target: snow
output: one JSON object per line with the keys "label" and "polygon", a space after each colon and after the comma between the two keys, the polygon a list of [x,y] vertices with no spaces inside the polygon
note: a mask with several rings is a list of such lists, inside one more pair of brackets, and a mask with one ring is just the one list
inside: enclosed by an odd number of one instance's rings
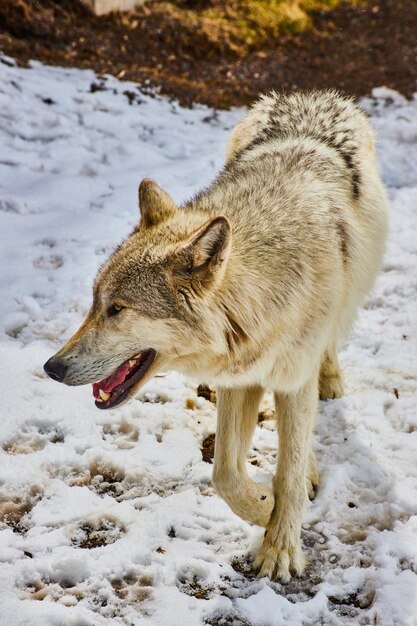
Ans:
{"label": "snow", "polygon": [[[111,250],[138,220],[136,194],[140,178],[153,177],[180,202],[212,179],[222,163],[228,132],[244,111],[215,113],[201,106],[187,111],[174,102],[140,93],[135,85],[83,71],[46,67],[34,62],[25,70],[4,57],[0,63],[0,286],[0,348],[1,412],[0,441],[0,624],[6,626],[137,626],[254,626],[347,625],[412,626],[417,624],[417,369],[416,310],[417,280],[417,99],[410,101],[383,87],[363,102],[378,133],[379,163],[392,200],[391,234],[383,270],[340,356],[346,377],[346,395],[342,399],[320,404],[314,445],[320,465],[321,487],[304,520],[303,542],[311,563],[304,577],[285,586],[251,576],[248,559],[264,533],[236,517],[210,487],[211,464],[203,462],[200,448],[205,437],[215,431],[215,405],[195,395],[198,381],[187,381],[175,373],[153,379],[129,404],[108,413],[95,410],[90,387],[67,388],[46,378],[41,365],[79,325],[88,307],[93,275]],[[253,478],[263,481],[276,462],[276,434],[273,420],[266,420],[257,428],[250,456]]]}

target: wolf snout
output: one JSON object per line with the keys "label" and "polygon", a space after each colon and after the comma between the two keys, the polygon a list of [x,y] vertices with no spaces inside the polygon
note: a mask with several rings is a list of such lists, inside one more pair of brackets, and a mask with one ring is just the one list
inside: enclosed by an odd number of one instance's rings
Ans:
{"label": "wolf snout", "polygon": [[47,375],[54,380],[58,382],[63,382],[68,368],[66,364],[62,361],[53,357],[51,357],[44,365],[44,370]]}

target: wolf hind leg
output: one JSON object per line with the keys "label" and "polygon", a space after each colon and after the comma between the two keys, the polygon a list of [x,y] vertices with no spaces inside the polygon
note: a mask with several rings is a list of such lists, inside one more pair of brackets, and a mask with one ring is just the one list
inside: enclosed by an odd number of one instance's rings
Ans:
{"label": "wolf hind leg", "polygon": [[246,465],[246,457],[258,416],[259,403],[264,390],[259,385],[250,387],[228,389],[224,388],[217,389],[217,399],[218,417],[212,482],[216,491],[239,517],[254,524],[266,527],[268,523],[274,504],[274,497],[272,491],[269,487],[251,480],[247,474]]}
{"label": "wolf hind leg", "polygon": [[319,394],[320,400],[326,400],[338,398],[343,395],[343,383],[341,370],[339,364],[337,353],[335,348],[327,349],[322,359],[319,378]]}

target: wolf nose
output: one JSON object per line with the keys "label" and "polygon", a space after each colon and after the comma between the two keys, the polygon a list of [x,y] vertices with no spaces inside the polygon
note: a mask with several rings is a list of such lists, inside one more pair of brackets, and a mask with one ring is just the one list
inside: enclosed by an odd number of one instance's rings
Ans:
{"label": "wolf nose", "polygon": [[44,370],[49,377],[58,382],[63,382],[67,371],[67,367],[62,361],[56,360],[55,361],[52,356],[44,365]]}

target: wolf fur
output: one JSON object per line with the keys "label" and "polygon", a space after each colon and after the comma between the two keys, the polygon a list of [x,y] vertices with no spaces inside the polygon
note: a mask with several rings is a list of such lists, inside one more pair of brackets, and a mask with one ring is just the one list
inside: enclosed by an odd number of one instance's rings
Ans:
{"label": "wolf fur", "polygon": [[[306,566],[300,542],[303,513],[319,482],[311,441],[318,400],[340,397],[343,387],[336,348],[347,335],[359,305],[372,286],[383,256],[387,227],[388,203],[385,191],[377,172],[373,133],[364,113],[351,101],[331,91],[283,96],[274,93],[260,98],[231,133],[225,167],[210,187],[179,208],[153,181],[145,179],[139,187],[141,222],[101,269],[95,282],[93,304],[81,328],[53,358],[63,371],[61,381],[71,385],[90,383],[111,374],[121,363],[139,351],[154,347],[158,358],[133,392],[159,370],[176,369],[216,387],[218,418],[212,485],[239,517],[266,528],[265,537],[254,561],[260,575],[288,581],[292,573],[300,575]],[[266,387],[274,391],[278,426],[279,456],[271,489],[248,478],[246,456],[257,420],[260,399]],[[123,307],[117,315],[108,315],[113,304]]]}

